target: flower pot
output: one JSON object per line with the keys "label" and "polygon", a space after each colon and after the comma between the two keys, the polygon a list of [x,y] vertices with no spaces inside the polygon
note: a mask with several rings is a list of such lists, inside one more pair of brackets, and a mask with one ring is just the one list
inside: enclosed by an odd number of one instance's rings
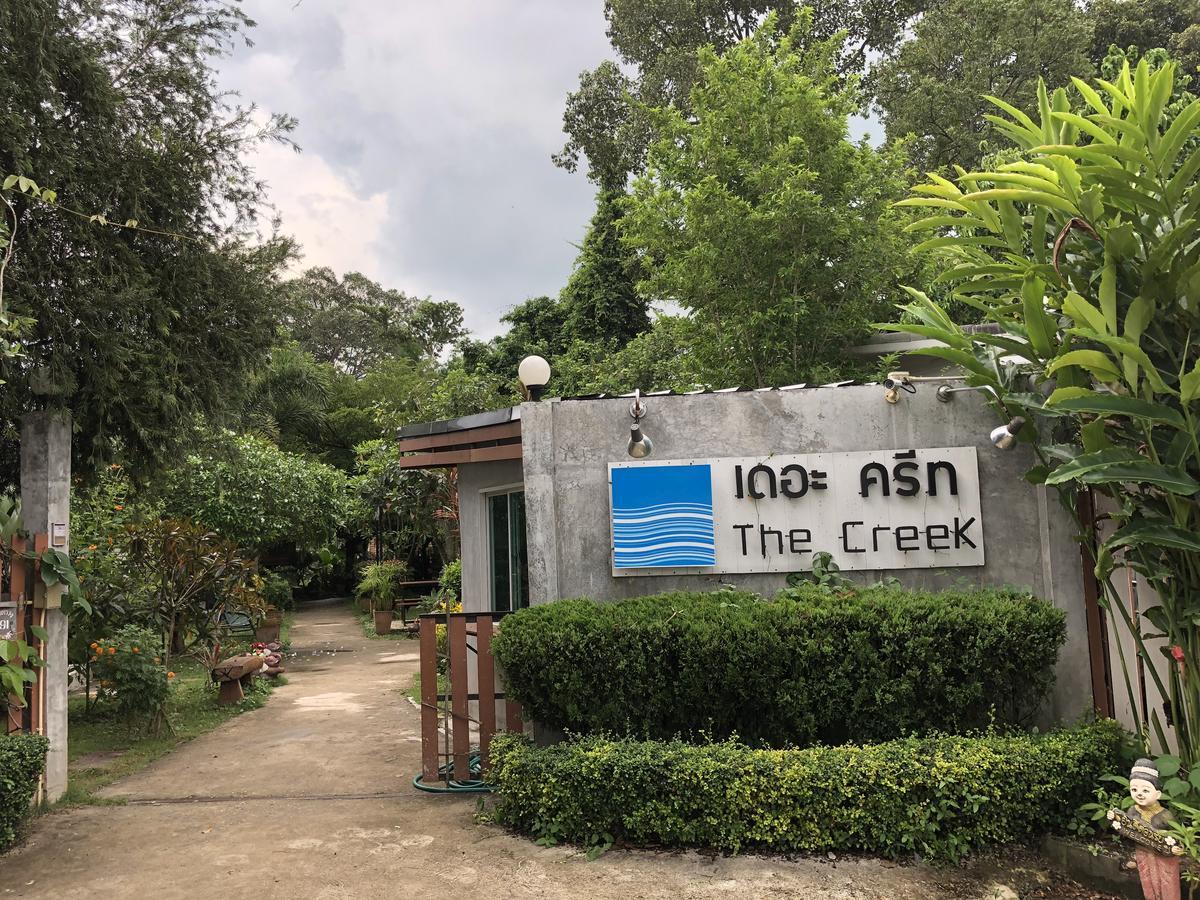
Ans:
{"label": "flower pot", "polygon": [[263,620],[257,627],[255,631],[255,640],[264,643],[279,640],[282,620],[282,614],[280,610],[271,607],[267,612]]}
{"label": "flower pot", "polygon": [[385,635],[390,634],[394,617],[391,609],[387,610],[375,610],[374,615],[375,628],[377,635]]}

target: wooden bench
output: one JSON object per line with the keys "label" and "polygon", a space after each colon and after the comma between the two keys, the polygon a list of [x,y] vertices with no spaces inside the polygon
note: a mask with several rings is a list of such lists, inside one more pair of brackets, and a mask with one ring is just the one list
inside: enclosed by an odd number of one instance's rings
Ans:
{"label": "wooden bench", "polygon": [[263,669],[264,659],[258,655],[249,654],[229,658],[217,664],[212,671],[212,679],[220,684],[220,692],[217,703],[223,706],[236,704],[245,698],[244,688],[249,687],[255,676]]}

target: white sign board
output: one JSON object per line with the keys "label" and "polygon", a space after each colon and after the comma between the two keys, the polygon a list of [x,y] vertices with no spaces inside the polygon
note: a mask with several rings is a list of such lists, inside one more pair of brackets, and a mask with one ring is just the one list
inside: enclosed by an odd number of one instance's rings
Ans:
{"label": "white sign board", "polygon": [[814,554],[827,551],[844,571],[982,566],[985,561],[976,447],[960,447],[691,460],[612,463],[609,468],[614,575],[645,575],[679,573],[784,573],[810,569]]}
{"label": "white sign board", "polygon": [[14,603],[0,603],[0,639],[12,639],[16,637],[17,629],[17,605]]}

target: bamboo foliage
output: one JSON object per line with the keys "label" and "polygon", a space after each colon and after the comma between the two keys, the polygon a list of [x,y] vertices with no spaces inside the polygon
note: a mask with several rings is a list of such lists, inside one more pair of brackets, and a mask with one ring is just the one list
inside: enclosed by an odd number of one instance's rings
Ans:
{"label": "bamboo foliage", "polygon": [[[1072,510],[1077,492],[1086,487],[1111,499],[1115,530],[1097,551],[1097,570],[1111,617],[1125,624],[1168,706],[1136,724],[1165,747],[1172,726],[1185,766],[1200,761],[1200,451],[1197,429],[1200,403],[1200,98],[1182,103],[1170,62],[1156,69],[1144,60],[1133,70],[1127,64],[1114,82],[1074,80],[1074,94],[1039,87],[1034,115],[991,97],[999,112],[989,118],[1014,146],[991,171],[957,171],[954,179],[933,175],[900,205],[929,211],[910,228],[929,235],[918,248],[937,255],[940,284],[1002,329],[1000,334],[967,333],[923,292],[910,290],[903,323],[883,327],[934,339],[941,345],[920,351],[964,368],[970,383],[985,387],[1001,415],[1027,417],[1021,438],[1034,444],[1039,460],[1028,479],[1057,487]],[[1108,581],[1117,566],[1131,566],[1160,595],[1161,605],[1135,617]],[[1146,642],[1165,637],[1166,649],[1154,653]],[[1132,697],[1128,660],[1122,660],[1126,683]]]}

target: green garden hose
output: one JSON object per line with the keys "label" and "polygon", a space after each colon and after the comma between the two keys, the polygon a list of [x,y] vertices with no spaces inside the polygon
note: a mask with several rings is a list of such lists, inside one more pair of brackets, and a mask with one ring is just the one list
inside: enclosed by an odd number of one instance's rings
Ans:
{"label": "green garden hose", "polygon": [[[448,779],[452,768],[452,764],[446,764],[439,767],[439,782],[435,784],[423,782],[423,774],[419,773],[412,779],[413,786],[419,790],[431,793],[461,793],[490,792],[493,788],[479,777],[462,780]],[[474,776],[482,776],[482,766],[480,754],[476,751],[469,754],[469,772]]]}

